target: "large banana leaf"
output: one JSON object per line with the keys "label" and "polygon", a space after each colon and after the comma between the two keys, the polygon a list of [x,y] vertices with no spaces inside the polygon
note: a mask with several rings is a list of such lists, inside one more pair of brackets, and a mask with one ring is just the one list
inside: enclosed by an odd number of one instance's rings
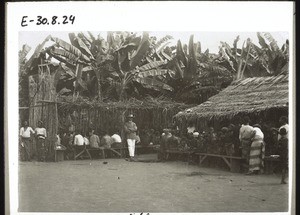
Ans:
{"label": "large banana leaf", "polygon": [[87,66],[83,68],[82,71],[83,72],[94,71],[94,68],[91,66]]}
{"label": "large banana leaf", "polygon": [[207,78],[218,77],[227,77],[232,75],[230,71],[229,71],[225,68],[215,63],[201,63],[200,65],[203,69],[203,74],[202,72],[201,77]]}
{"label": "large banana leaf", "polygon": [[69,67],[73,69],[75,69],[76,65],[76,62],[71,60],[68,58],[66,58],[61,55],[53,54],[51,50],[52,49],[47,49],[46,52],[50,56],[54,58],[60,62],[65,64]]}
{"label": "large banana leaf", "polygon": [[120,47],[121,48],[116,49],[116,51],[122,51],[129,52],[133,50],[133,49],[139,45],[140,44],[137,44],[133,42],[127,44],[125,44]]}
{"label": "large banana leaf", "polygon": [[156,76],[161,76],[166,74],[170,71],[167,69],[150,69],[152,70],[142,71],[144,72],[139,72],[137,73],[137,77],[142,78],[148,77],[149,76],[155,77]]}
{"label": "large banana leaf", "polygon": [[74,55],[75,55],[83,60],[87,62],[90,62],[90,59],[85,55],[76,47],[66,42],[65,41],[55,37],[51,37],[52,42],[53,41],[60,47]]}
{"label": "large banana leaf", "polygon": [[88,32],[88,33],[93,43],[95,41],[96,39],[93,34],[89,31]]}
{"label": "large banana leaf", "polygon": [[174,60],[175,69],[176,73],[175,74],[175,78],[183,78],[184,76],[184,72],[181,68],[177,59],[176,57]]}
{"label": "large banana leaf", "polygon": [[86,88],[87,89],[83,83],[82,78],[82,73],[83,65],[78,63],[76,66],[76,73],[75,71],[76,78],[75,85],[75,89],[78,89],[79,85],[80,86],[84,89]]}
{"label": "large banana leaf", "polygon": [[280,50],[278,46],[277,42],[270,33],[266,32],[262,34],[267,38],[267,39],[270,43],[270,48],[271,46],[272,50],[276,52]]}
{"label": "large banana leaf", "polygon": [[265,40],[260,32],[257,32],[257,36],[259,41],[259,44],[263,47],[261,48],[269,50],[270,49],[269,45],[265,42]]}
{"label": "large banana leaf", "polygon": [[86,36],[83,32],[80,32],[78,35],[79,39],[80,37],[86,45],[88,47],[90,47],[92,42],[92,40]]}
{"label": "large banana leaf", "polygon": [[[48,50],[50,51],[52,55],[58,55],[64,57],[69,60],[73,62],[76,62],[78,59],[79,58],[75,55],[67,51],[66,51],[63,49],[56,48],[52,47],[52,48]],[[82,63],[84,62],[82,61],[78,60]]]}
{"label": "large banana leaf", "polygon": [[241,37],[237,36],[233,43],[233,53],[232,53],[235,57],[236,62],[237,60],[237,44],[240,39],[240,38]]}
{"label": "large banana leaf", "polygon": [[188,65],[187,72],[184,74],[186,74],[188,78],[194,78],[197,72],[197,61],[195,49],[193,40],[194,36],[195,35],[191,35],[189,41],[189,50]]}
{"label": "large banana leaf", "polygon": [[165,50],[161,50],[161,54],[169,61],[173,60],[172,59],[172,57],[168,55],[168,54],[163,51]]}
{"label": "large banana leaf", "polygon": [[109,48],[116,50],[117,49],[121,46],[122,41],[119,36],[120,35],[116,35],[116,37],[114,37],[114,32],[108,31],[107,34],[107,41]]}
{"label": "large banana leaf", "polygon": [[187,67],[187,60],[186,55],[183,50],[182,45],[180,40],[178,40],[177,45],[176,56],[177,54],[177,59],[183,62],[184,66]]}
{"label": "large banana leaf", "polygon": [[157,68],[167,63],[164,61],[154,61],[152,62],[151,62],[142,66],[138,68],[138,70],[143,71],[149,70],[155,68]]}
{"label": "large banana leaf", "polygon": [[236,68],[235,70],[234,65],[231,59],[232,56],[233,60],[234,59],[236,58],[233,58],[234,56],[231,54],[231,58],[228,54],[226,53],[230,53],[231,48],[229,46],[229,48],[225,46],[221,46],[220,49],[221,57],[226,60],[229,64],[231,66],[232,70],[236,71]]}
{"label": "large banana leaf", "polygon": [[127,44],[123,45],[118,49],[117,50],[118,56],[118,60],[119,68],[123,68],[121,66],[125,59],[128,59],[128,53],[129,53],[137,47],[140,44],[136,42],[141,40],[140,39],[139,37],[139,40],[136,40]]}
{"label": "large banana leaf", "polygon": [[89,49],[82,40],[73,33],[69,33],[69,38],[71,42],[71,44],[79,49],[82,53],[88,57],[92,58],[90,59],[94,59],[94,58],[90,50]]}
{"label": "large banana leaf", "polygon": [[161,53],[166,46],[170,44],[170,42],[167,42],[163,44],[157,49],[156,48],[156,53]]}
{"label": "large banana leaf", "polygon": [[138,48],[133,54],[131,57],[130,62],[130,68],[133,69],[140,63],[142,59],[145,55],[149,49],[150,45],[149,39],[149,35],[146,31],[145,33],[144,31],[142,39]]}
{"label": "large banana leaf", "polygon": [[152,88],[156,89],[163,90],[173,91],[173,88],[170,86],[164,83],[153,78],[147,77],[143,78],[136,78],[133,80],[139,83],[144,85],[144,86],[148,88]]}
{"label": "large banana leaf", "polygon": [[156,43],[153,47],[152,51],[151,49],[151,54],[153,54],[166,45],[164,43],[168,42],[169,43],[168,41],[172,39],[173,39],[173,37],[169,35],[166,35],[166,36],[162,38],[157,42]]}
{"label": "large banana leaf", "polygon": [[194,35],[191,35],[189,41],[189,48],[188,46],[189,50],[189,56],[193,58],[196,58],[195,49],[194,44],[193,40],[194,42]]}
{"label": "large banana leaf", "polygon": [[188,56],[188,48],[187,44],[184,44],[183,47],[183,51],[185,54],[185,56]]}
{"label": "large banana leaf", "polygon": [[62,74],[64,74],[64,73],[71,77],[71,78],[75,78],[75,75],[73,71],[68,67],[61,63],[59,69],[63,70],[62,71]]}
{"label": "large banana leaf", "polygon": [[196,43],[196,48],[195,48],[197,56],[198,55],[202,54],[201,53],[201,43],[199,42]]}

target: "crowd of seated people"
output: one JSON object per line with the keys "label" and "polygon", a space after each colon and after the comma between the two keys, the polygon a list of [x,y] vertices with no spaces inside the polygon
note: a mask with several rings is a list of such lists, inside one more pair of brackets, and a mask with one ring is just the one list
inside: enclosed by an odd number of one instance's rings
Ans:
{"label": "crowd of seated people", "polygon": [[74,159],[76,153],[79,151],[83,150],[84,148],[93,149],[98,149],[102,151],[106,148],[116,147],[120,147],[122,141],[120,135],[116,132],[111,135],[111,136],[107,133],[109,132],[104,132],[104,134],[101,139],[97,134],[96,134],[94,129],[90,129],[90,131],[85,133],[78,130],[74,131],[69,131],[63,130],[58,136],[57,134],[57,139],[55,144],[57,148],[61,149],[65,149],[64,150],[65,159],[70,160],[70,159]]}
{"label": "crowd of seated people", "polygon": [[[197,152],[213,154],[217,154],[233,156],[242,156],[242,146],[240,138],[239,140],[240,133],[240,129],[243,124],[230,124],[227,126],[221,127],[221,129],[216,130],[212,127],[209,127],[201,131],[197,131],[194,125],[190,124],[187,128],[186,132],[180,135],[178,134],[178,130],[168,128],[163,130],[160,139],[160,143],[161,151],[163,152],[168,149],[187,150],[191,150]],[[278,142],[278,128],[274,128],[274,124],[269,122],[265,123],[262,123],[262,126],[257,124],[260,128],[264,135],[265,155],[280,154]]]}
{"label": "crowd of seated people", "polygon": [[[167,128],[161,131],[150,128],[148,129],[143,129],[138,133],[136,143],[138,145],[146,146],[153,145],[160,145],[160,150],[164,155],[164,151],[168,149],[179,150],[189,150],[197,152],[215,154],[219,154],[233,156],[242,156],[242,145],[239,137],[240,129],[242,125],[237,123],[235,124],[229,123],[228,126],[224,126],[217,130],[213,127],[208,127],[201,130],[197,130],[195,124],[191,123],[190,122],[185,132],[181,132],[177,129]],[[65,153],[66,159],[72,159],[72,155],[74,151],[74,148],[83,148],[84,146],[91,148],[103,149],[108,148],[126,147],[123,143],[120,132],[103,132],[99,137],[92,128],[88,133],[78,132],[80,131],[73,132],[75,131],[68,132],[64,131],[59,135],[61,144],[66,148]],[[267,122],[261,124],[261,129],[264,135],[265,149],[265,155],[279,154],[278,137],[277,139],[278,131],[271,122]]]}

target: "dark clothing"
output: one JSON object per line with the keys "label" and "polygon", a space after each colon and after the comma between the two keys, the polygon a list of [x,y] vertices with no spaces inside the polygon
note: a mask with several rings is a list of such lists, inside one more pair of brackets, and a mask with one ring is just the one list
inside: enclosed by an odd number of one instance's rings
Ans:
{"label": "dark clothing", "polygon": [[189,141],[189,145],[190,149],[196,150],[197,149],[201,147],[199,147],[200,145],[199,140],[195,138],[193,138],[193,139]]}
{"label": "dark clothing", "polygon": [[136,139],[136,135],[137,127],[135,123],[131,121],[131,122],[129,121],[125,123],[124,126],[124,130],[126,134],[126,139],[134,139],[134,140]]}
{"label": "dark clothing", "polygon": [[239,133],[240,127],[239,125],[235,125],[232,129],[233,133],[232,136],[232,140],[234,147],[234,154],[238,156],[242,155],[241,154],[240,146]]}
{"label": "dark clothing", "polygon": [[217,134],[213,132],[209,133],[209,142],[207,150],[208,150],[208,153],[212,153],[217,154],[218,152],[217,138]]}
{"label": "dark clothing", "polygon": [[288,167],[288,138],[284,137],[281,137],[280,141],[279,139],[280,154],[280,158],[282,169],[287,169]]}
{"label": "dark clothing", "polygon": [[38,161],[44,161],[46,160],[46,156],[48,152],[48,150],[46,146],[45,139],[37,138],[37,142],[36,146],[37,150],[37,155]]}
{"label": "dark clothing", "polygon": [[177,149],[179,144],[179,138],[174,136],[171,136],[171,137],[167,139],[167,143],[168,149]]}
{"label": "dark clothing", "polygon": [[241,140],[242,152],[242,157],[246,159],[247,161],[248,164],[250,154],[250,150],[252,142],[250,139],[243,139]]}
{"label": "dark clothing", "polygon": [[166,134],[162,136],[161,140],[161,144],[160,148],[163,150],[166,150],[168,147],[168,139],[172,136],[168,134],[167,136]]}
{"label": "dark clothing", "polygon": [[23,155],[23,159],[26,161],[30,161],[31,159],[31,140],[30,138],[26,138],[22,137],[22,140],[23,146],[21,146],[23,150],[22,149],[23,153],[22,151]]}

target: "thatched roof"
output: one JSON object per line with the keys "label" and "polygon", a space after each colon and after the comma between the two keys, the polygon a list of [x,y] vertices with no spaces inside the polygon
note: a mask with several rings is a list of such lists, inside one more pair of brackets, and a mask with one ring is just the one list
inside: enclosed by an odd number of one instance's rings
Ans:
{"label": "thatched roof", "polygon": [[96,100],[92,100],[86,99],[82,97],[78,97],[74,102],[72,96],[63,96],[65,97],[60,97],[57,102],[62,108],[88,108],[86,109],[93,108],[103,108],[110,109],[108,108],[121,109],[154,109],[158,108],[169,109],[177,108],[183,110],[190,107],[192,106],[182,103],[175,102],[167,99],[159,98],[145,97],[144,100],[139,100],[132,98],[128,100],[124,101],[106,102],[100,102]]}
{"label": "thatched roof", "polygon": [[218,94],[212,97],[207,101],[195,107],[184,110],[175,115],[175,119],[197,119],[202,118],[207,119],[232,117],[240,113],[256,113],[273,108],[287,108],[289,96],[288,95],[289,90],[288,87],[288,75],[278,75],[280,76],[266,77],[260,77],[250,78],[234,81],[233,83]]}

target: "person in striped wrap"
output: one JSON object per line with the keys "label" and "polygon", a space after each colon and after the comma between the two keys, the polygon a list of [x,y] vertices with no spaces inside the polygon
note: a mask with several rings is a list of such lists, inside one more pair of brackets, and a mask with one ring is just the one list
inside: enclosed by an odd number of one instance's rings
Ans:
{"label": "person in striped wrap", "polygon": [[264,135],[262,131],[261,132],[261,127],[259,124],[255,124],[253,127],[254,131],[253,133],[252,142],[250,150],[249,165],[249,170],[247,174],[249,175],[254,174],[258,174],[261,170],[262,172],[264,164],[263,162],[265,154],[265,150]]}

